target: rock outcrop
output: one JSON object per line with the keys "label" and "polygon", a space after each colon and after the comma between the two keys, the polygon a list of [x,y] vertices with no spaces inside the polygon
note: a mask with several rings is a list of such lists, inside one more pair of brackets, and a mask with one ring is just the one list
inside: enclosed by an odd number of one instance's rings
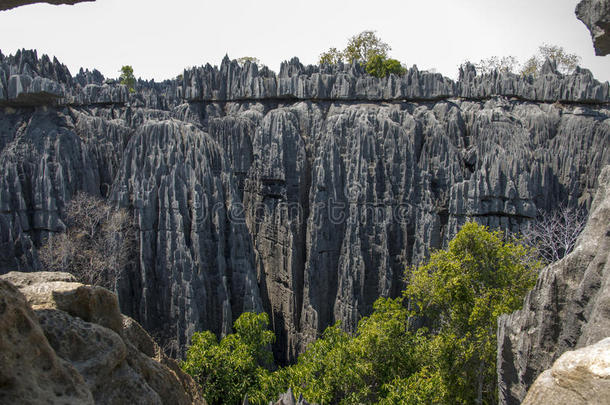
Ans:
{"label": "rock outcrop", "polygon": [[0,344],[3,367],[0,371],[0,403],[97,404],[205,404],[195,382],[178,367],[176,362],[166,357],[146,332],[134,320],[119,313],[117,297],[106,289],[79,284],[68,273],[20,273],[12,272],[0,277]]}
{"label": "rock outcrop", "polygon": [[[599,177],[598,188],[585,229],[581,235],[573,252],[561,260],[550,265],[542,271],[535,287],[527,296],[522,309],[511,314],[501,316],[498,321],[498,367],[499,399],[501,404],[519,404],[534,381],[543,371],[552,367],[554,361],[566,351],[584,347],[610,336],[610,166],[606,166]],[[550,378],[547,372],[543,380]]]}
{"label": "rock outcrop", "polygon": [[274,350],[278,361],[287,363],[326,327],[338,321],[352,331],[361,317],[369,313],[376,298],[400,293],[404,268],[425,258],[431,248],[443,247],[465,221],[471,219],[515,233],[542,211],[564,204],[588,208],[600,169],[610,162],[610,99],[608,83],[598,83],[586,69],[562,76],[548,64],[538,78],[496,73],[479,76],[473,66],[464,66],[458,82],[413,68],[405,75],[379,79],[366,75],[359,65],[303,66],[295,59],[282,65],[279,75],[248,63],[242,67],[226,58],[219,68],[207,66],[186,70],[179,80],[137,83],[135,94],[94,71],[81,71],[73,77],[65,66],[33,51],[21,51],[13,56],[0,56],[0,198],[0,272],[41,270],[36,251],[49,234],[63,231],[67,204],[78,191],[107,198],[131,211],[137,221],[138,258],[126,268],[118,289],[122,311],[182,353],[193,331],[205,329],[224,334],[243,310],[268,311],[277,340]]}
{"label": "rock outcrop", "polygon": [[567,351],[553,364],[552,368],[543,372],[536,380],[527,393],[523,405],[551,404],[560,405],[580,405],[608,403],[610,396],[610,337],[597,343],[574,351]]}
{"label": "rock outcrop", "polygon": [[96,0],[3,0],[0,4],[0,11],[4,10],[8,10],[17,7],[31,4],[40,3],[46,3],[54,5],[73,5],[77,3],[84,2],[91,2]]}
{"label": "rock outcrop", "polygon": [[598,56],[602,56],[610,54],[610,0],[583,0],[576,6],[576,15],[587,27],[591,33],[592,38],[595,51]]}

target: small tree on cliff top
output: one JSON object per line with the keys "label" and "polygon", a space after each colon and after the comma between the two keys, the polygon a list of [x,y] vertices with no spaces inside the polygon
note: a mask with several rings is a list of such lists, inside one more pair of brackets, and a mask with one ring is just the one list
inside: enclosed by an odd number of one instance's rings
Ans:
{"label": "small tree on cliff top", "polygon": [[388,52],[391,48],[388,44],[384,42],[376,35],[374,31],[367,30],[350,38],[345,49],[341,51],[333,47],[320,55],[319,64],[335,64],[343,62],[345,59],[348,63],[359,62],[365,66],[366,72],[371,75],[378,77],[384,77],[390,74],[403,74],[406,70],[399,61],[388,57]]}
{"label": "small tree on cliff top", "polygon": [[130,92],[135,92],[135,85],[136,81],[133,73],[133,69],[130,65],[125,65],[120,70],[121,74],[119,79],[121,84],[126,85],[129,91]]}

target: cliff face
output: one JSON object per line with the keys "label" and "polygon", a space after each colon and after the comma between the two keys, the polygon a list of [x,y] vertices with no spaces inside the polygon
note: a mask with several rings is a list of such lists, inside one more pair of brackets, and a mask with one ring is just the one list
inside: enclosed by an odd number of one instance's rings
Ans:
{"label": "cliff face", "polygon": [[[552,366],[554,361],[566,351],[591,345],[610,335],[610,166],[606,166],[598,181],[599,185],[587,224],[573,252],[561,260],[545,268],[540,275],[535,287],[525,299],[523,309],[500,317],[498,321],[498,366],[499,398],[501,404],[518,404],[522,402],[528,389],[541,373]],[[578,388],[587,391],[584,385]]]}
{"label": "cliff face", "polygon": [[610,54],[610,0],[583,0],[576,6],[576,15],[587,27],[591,33],[596,55],[601,56]]}
{"label": "cliff face", "polygon": [[204,329],[225,333],[242,310],[268,310],[278,341],[275,348],[279,361],[288,361],[327,326],[340,319],[347,329],[353,329],[360,317],[369,313],[375,298],[399,293],[404,267],[421,261],[432,248],[442,247],[468,218],[516,233],[540,209],[549,210],[561,203],[588,206],[601,168],[610,162],[610,96],[608,83],[597,83],[586,69],[569,76],[558,75],[548,63],[539,79],[507,74],[476,75],[473,66],[464,67],[458,82],[413,68],[404,76],[379,79],[366,75],[358,65],[331,67],[302,66],[296,59],[282,65],[279,75],[247,63],[244,68],[226,59],[219,68],[207,66],[185,71],[181,79],[161,83],[139,82],[136,94],[94,72],[82,71],[73,77],[60,62],[25,51],[9,57],[0,56],[0,265],[0,272],[39,270],[36,249],[49,233],[62,231],[67,201],[79,190],[107,198],[133,211],[139,231],[137,260],[127,270],[119,288],[121,309],[155,333],[183,348],[193,331]]}

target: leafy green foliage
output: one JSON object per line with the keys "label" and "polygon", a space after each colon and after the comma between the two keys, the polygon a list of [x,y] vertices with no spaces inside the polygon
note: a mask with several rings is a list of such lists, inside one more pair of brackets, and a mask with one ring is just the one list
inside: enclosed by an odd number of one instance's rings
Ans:
{"label": "leafy green foliage", "polygon": [[523,246],[504,242],[501,232],[488,232],[486,228],[473,223],[467,223],[450,243],[448,250],[434,253],[426,265],[408,270],[405,297],[415,306],[411,315],[425,320],[429,327],[428,352],[429,365],[446,388],[448,403],[462,404],[481,403],[494,403],[496,394],[496,324],[498,316],[518,309],[526,292],[533,287],[540,264],[532,261],[528,249]]}
{"label": "leafy green foliage", "polygon": [[121,74],[119,79],[120,83],[128,87],[129,92],[135,92],[135,85],[136,81],[134,75],[132,66],[126,65],[120,69]]}
{"label": "leafy green foliage", "polygon": [[365,68],[367,73],[380,78],[388,76],[390,74],[395,74],[399,75],[403,74],[407,71],[401,64],[398,60],[385,57],[381,55],[373,55],[368,61]]}
{"label": "leafy green foliage", "polygon": [[186,360],[181,365],[184,371],[191,375],[203,388],[204,396],[209,404],[229,404],[240,403],[247,393],[250,402],[254,404],[266,404],[265,398],[260,397],[264,392],[261,387],[269,386],[270,373],[268,369],[272,362],[272,355],[268,347],[274,340],[273,332],[268,330],[268,315],[264,313],[259,314],[249,313],[244,313],[235,321],[234,326],[235,333],[226,336],[219,342],[214,334],[208,331],[193,334]]}
{"label": "leafy green foliage", "polygon": [[374,56],[387,57],[387,53],[391,48],[388,44],[382,41],[375,33],[375,31],[364,31],[359,34],[351,37],[343,53],[346,60],[350,63],[357,61],[361,62],[365,64]]}
{"label": "leafy green foliage", "polygon": [[388,57],[388,52],[391,48],[376,35],[374,31],[364,31],[350,38],[345,49],[341,51],[333,47],[320,55],[319,64],[336,64],[341,63],[345,60],[349,63],[358,62],[365,66],[366,72],[371,75],[378,77],[384,77],[390,74],[404,74],[406,70],[399,61]]}
{"label": "leafy green foliage", "polygon": [[534,284],[539,264],[532,260],[528,248],[504,241],[502,233],[492,232],[474,223],[467,223],[450,244],[448,250],[435,252],[426,264],[406,271],[407,286],[401,297],[395,299],[381,298],[376,301],[372,314],[360,321],[355,334],[345,333],[338,324],[327,328],[321,338],[312,343],[294,365],[270,373],[265,366],[270,359],[266,346],[271,340],[265,315],[244,314],[235,322],[235,334],[225,337],[219,344],[210,332],[196,333],[183,368],[203,385],[207,401],[212,404],[237,403],[247,393],[251,403],[265,403],[291,387],[297,395],[302,394],[309,401],[322,404],[451,404],[494,403],[496,395],[495,378],[496,324],[498,315],[518,309],[525,294]]}
{"label": "leafy green foliage", "polygon": [[338,50],[334,47],[331,47],[329,50],[321,54],[319,58],[319,64],[330,64],[328,65],[337,64],[343,62],[343,52]]}

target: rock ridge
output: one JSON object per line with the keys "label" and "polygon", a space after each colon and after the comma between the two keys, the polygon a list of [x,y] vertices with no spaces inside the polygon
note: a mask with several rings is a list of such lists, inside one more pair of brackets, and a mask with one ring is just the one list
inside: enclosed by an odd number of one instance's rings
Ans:
{"label": "rock ridge", "polygon": [[534,77],[496,71],[486,75],[478,75],[474,66],[468,63],[461,67],[458,81],[454,82],[440,74],[420,71],[414,65],[404,75],[379,78],[368,75],[359,64],[303,66],[296,57],[282,64],[278,74],[249,62],[242,66],[225,56],[219,68],[208,65],[184,70],[182,77],[158,83],[139,81],[137,94],[130,94],[126,87],[113,80],[105,80],[98,71],[80,71],[73,79],[66,67],[55,60],[51,61],[45,54],[39,60],[36,51],[19,50],[15,55],[3,56],[0,52],[0,104],[15,106],[31,105],[82,106],[101,104],[127,104],[167,110],[184,102],[208,101],[261,101],[278,100],[309,101],[436,101],[457,98],[468,100],[483,100],[500,96],[536,102],[560,102],[598,104],[610,104],[610,88],[608,82],[601,83],[594,79],[590,71],[578,67],[571,75],[563,75],[557,72],[551,63],[545,64],[540,75]]}
{"label": "rock ridge", "polygon": [[[525,101],[500,95],[475,101],[460,99],[409,102],[284,100],[186,101],[182,81],[139,82],[133,94],[94,71],[83,71],[72,77],[62,64],[24,50],[17,56],[0,58],[0,82],[7,83],[13,74],[45,78],[61,85],[65,94],[80,94],[89,85],[90,100],[81,105],[23,103],[0,107],[0,272],[42,270],[36,251],[48,236],[65,230],[66,206],[78,191],[104,198],[130,211],[135,219],[137,251],[117,287],[122,311],[155,335],[176,355],[182,355],[193,331],[208,329],[220,335],[227,332],[242,311],[267,311],[278,339],[273,349],[278,362],[289,362],[327,326],[339,321],[352,331],[361,317],[369,314],[376,297],[400,294],[404,268],[424,260],[431,249],[442,248],[468,219],[509,232],[518,232],[542,210],[548,211],[561,204],[589,208],[601,168],[610,163],[610,109],[607,105]],[[242,68],[227,59],[219,69],[209,68],[209,94],[239,95],[250,78],[282,79],[287,91],[321,73],[332,74],[331,67],[302,67],[296,60],[286,64],[277,77],[248,65]],[[551,73],[544,94],[561,94],[570,80]],[[468,68],[463,71],[474,89],[487,82]],[[336,68],[336,78],[358,66]],[[356,83],[366,78],[357,72],[352,75]],[[194,88],[202,89],[193,70]],[[367,95],[381,87],[367,86]],[[107,105],[88,102],[110,100]],[[113,93],[122,101],[113,104]]]}

